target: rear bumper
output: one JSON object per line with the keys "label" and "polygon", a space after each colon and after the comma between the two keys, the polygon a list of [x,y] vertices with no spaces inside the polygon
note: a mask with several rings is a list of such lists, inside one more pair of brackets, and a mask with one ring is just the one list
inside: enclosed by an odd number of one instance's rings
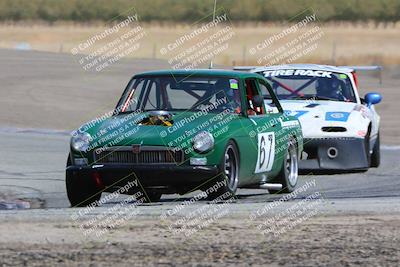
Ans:
{"label": "rear bumper", "polygon": [[66,169],[66,173],[77,179],[91,179],[95,175],[100,178],[101,182],[104,186],[123,186],[129,181],[137,179],[143,187],[156,186],[178,187],[195,186],[200,184],[214,177],[218,174],[219,170],[217,166],[178,166],[170,164],[144,165],[114,164],[103,164],[105,165],[83,166],[68,166]]}
{"label": "rear bumper", "polygon": [[[299,168],[303,170],[361,170],[369,167],[368,160],[366,152],[364,139],[358,138],[344,138],[337,138],[315,139],[304,139],[304,150],[308,155],[308,159],[300,161]],[[336,156],[333,155],[336,150]]]}

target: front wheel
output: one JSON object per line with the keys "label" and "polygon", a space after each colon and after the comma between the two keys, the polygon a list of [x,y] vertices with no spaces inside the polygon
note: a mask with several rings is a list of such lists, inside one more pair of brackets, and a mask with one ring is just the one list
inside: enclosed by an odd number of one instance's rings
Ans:
{"label": "front wheel", "polygon": [[274,181],[274,182],[282,184],[282,190],[275,190],[269,189],[269,192],[273,194],[276,193],[288,193],[293,192],[297,184],[298,178],[298,157],[296,141],[292,136],[289,140],[288,147],[284,155],[284,161],[282,167],[278,176]]}
{"label": "front wheel", "polygon": [[68,173],[66,175],[66,183],[67,195],[72,207],[84,207],[95,203],[100,200],[101,196],[101,191],[97,189],[95,184],[90,177],[75,176]]}
{"label": "front wheel", "polygon": [[238,183],[239,179],[239,153],[237,147],[233,141],[229,141],[225,149],[223,157],[221,161],[220,168],[220,175],[215,179],[208,184],[205,189],[209,199],[213,200],[220,197],[221,200],[230,198],[234,196],[237,190]]}
{"label": "front wheel", "polygon": [[[66,186],[67,196],[69,200],[72,207],[84,207],[95,203],[100,200],[101,196],[101,191],[97,189],[94,181],[88,177],[84,177],[80,175],[74,175],[67,171],[66,172]],[[71,160],[69,154],[67,162],[67,167],[71,165]]]}

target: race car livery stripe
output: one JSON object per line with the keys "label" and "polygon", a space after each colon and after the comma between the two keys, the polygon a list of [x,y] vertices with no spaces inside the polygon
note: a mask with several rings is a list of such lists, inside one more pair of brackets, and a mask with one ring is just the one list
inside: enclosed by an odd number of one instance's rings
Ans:
{"label": "race car livery stripe", "polygon": [[348,112],[326,112],[325,120],[328,121],[342,121],[344,122],[348,120],[350,113]]}

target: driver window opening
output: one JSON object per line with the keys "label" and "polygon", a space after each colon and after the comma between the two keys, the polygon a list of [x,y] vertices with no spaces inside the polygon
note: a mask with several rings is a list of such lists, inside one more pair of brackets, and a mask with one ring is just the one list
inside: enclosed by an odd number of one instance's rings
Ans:
{"label": "driver window opening", "polygon": [[263,81],[259,80],[259,87],[262,95],[264,99],[265,113],[269,114],[272,113],[279,113],[278,105],[277,104],[276,99],[272,97],[270,91],[269,91],[267,86]]}
{"label": "driver window opening", "polygon": [[254,97],[259,95],[256,85],[256,81],[252,79],[245,79],[246,95],[247,115],[258,115],[265,114],[264,109],[263,107],[258,107],[254,105],[253,100]]}

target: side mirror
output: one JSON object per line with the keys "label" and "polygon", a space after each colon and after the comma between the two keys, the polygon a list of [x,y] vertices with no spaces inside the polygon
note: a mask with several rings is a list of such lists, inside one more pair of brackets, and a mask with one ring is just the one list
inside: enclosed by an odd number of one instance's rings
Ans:
{"label": "side mirror", "polygon": [[365,101],[368,107],[372,106],[371,105],[377,104],[382,101],[382,96],[378,93],[367,93],[364,98]]}
{"label": "side mirror", "polygon": [[263,97],[259,95],[256,95],[252,97],[252,100],[253,106],[258,108],[263,107],[263,103],[264,101]]}

